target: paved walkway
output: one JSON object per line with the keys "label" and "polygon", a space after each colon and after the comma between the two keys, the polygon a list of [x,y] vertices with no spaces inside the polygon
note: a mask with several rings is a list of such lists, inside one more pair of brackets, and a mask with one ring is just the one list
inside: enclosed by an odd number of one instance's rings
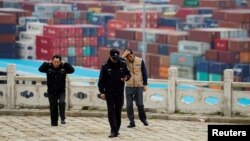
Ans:
{"label": "paved walkway", "polygon": [[108,121],[106,117],[102,118],[90,117],[67,117],[67,125],[61,125],[60,123],[58,127],[50,127],[50,121],[48,116],[0,116],[0,140],[3,141],[96,141],[115,140],[119,140],[129,141],[133,140],[142,141],[207,141],[207,125],[212,123],[201,122],[185,121],[163,120],[153,119],[149,119],[149,126],[145,126],[140,122],[136,119],[136,127],[132,129],[126,128],[128,120],[123,118],[121,127],[120,134],[117,138],[109,139],[108,136],[110,131]]}
{"label": "paved walkway", "polygon": [[136,127],[132,129],[127,128],[128,120],[125,113],[123,111],[122,126],[121,124],[120,135],[116,138],[109,139],[108,137],[110,130],[107,118],[106,111],[80,111],[82,112],[67,111],[66,125],[60,125],[57,127],[50,127],[50,119],[48,110],[12,110],[0,109],[0,141],[107,141],[111,140],[128,141],[203,141],[207,141],[207,128],[208,124],[222,124],[233,123],[235,124],[250,123],[250,118],[234,117],[235,118],[217,116],[187,115],[176,114],[166,115],[168,114],[147,113],[149,120],[149,126],[145,126],[136,118]]}

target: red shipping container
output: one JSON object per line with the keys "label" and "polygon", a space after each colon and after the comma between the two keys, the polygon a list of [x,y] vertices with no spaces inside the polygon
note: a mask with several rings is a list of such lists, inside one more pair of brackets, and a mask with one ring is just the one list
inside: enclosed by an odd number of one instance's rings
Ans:
{"label": "red shipping container", "polygon": [[207,50],[205,53],[205,60],[210,61],[218,61],[219,53],[217,50]]}
{"label": "red shipping container", "polygon": [[53,25],[47,25],[49,26],[44,26],[44,32],[43,32],[45,36],[49,36],[60,37],[68,37],[68,27],[64,26],[59,26],[55,25],[57,26]]}
{"label": "red shipping container", "polygon": [[90,46],[90,38],[88,37],[84,37],[83,40],[83,46]]}
{"label": "red shipping container", "polygon": [[222,30],[214,28],[215,29],[211,28],[209,29],[191,29],[187,32],[189,32],[188,40],[198,41],[203,42],[212,43],[215,39],[220,38],[220,33]]}
{"label": "red shipping container", "polygon": [[13,35],[11,34],[0,34],[0,43],[10,43],[8,42],[13,43],[16,41],[16,37],[14,33]]}
{"label": "red shipping container", "polygon": [[126,21],[113,19],[114,20],[109,20],[108,23],[108,28],[116,28],[114,29],[125,28],[126,26]]}
{"label": "red shipping container", "polygon": [[219,51],[228,51],[228,39],[215,39],[214,44],[214,48]]}
{"label": "red shipping container", "polygon": [[213,19],[219,20],[222,21],[224,20],[226,15],[225,10],[215,10],[212,15]]}
{"label": "red shipping container", "polygon": [[21,5],[22,9],[30,11],[34,11],[35,3],[31,2],[21,2]]}
{"label": "red shipping container", "polygon": [[82,57],[83,55],[83,48],[81,47],[77,47],[75,48],[76,50],[76,56],[78,57]]}
{"label": "red shipping container", "polygon": [[51,60],[52,56],[57,55],[55,54],[60,54],[60,49],[58,48],[50,48],[47,46],[38,46],[40,45],[36,46],[36,58],[39,60],[47,60],[47,61]]}
{"label": "red shipping container", "polygon": [[194,8],[181,8],[177,11],[176,16],[176,17],[181,19],[185,20],[188,15],[191,15],[198,14],[198,10]]}
{"label": "red shipping container", "polygon": [[167,42],[168,40],[168,44],[174,45],[178,45],[178,43],[180,40],[184,40],[187,39],[187,33],[186,32],[172,31],[170,33],[169,31],[167,38],[168,36]]}
{"label": "red shipping container", "polygon": [[68,37],[73,38],[73,37],[77,37],[76,34],[76,29],[78,28],[71,27],[67,28],[68,32],[67,30]]}
{"label": "red shipping container", "polygon": [[76,27],[75,30],[75,36],[73,37],[83,37],[83,31],[81,27]]}
{"label": "red shipping container", "polygon": [[168,36],[167,34],[161,34],[157,33],[156,36],[156,42],[159,43],[167,43],[168,41],[167,42]]}
{"label": "red shipping container", "polygon": [[127,46],[127,48],[133,50],[134,51],[138,51],[138,42],[136,41],[130,41],[132,40],[128,41]]}
{"label": "red shipping container", "polygon": [[228,43],[229,51],[238,52],[245,52],[250,51],[250,38],[246,39],[230,39]]}
{"label": "red shipping container", "polygon": [[92,56],[88,57],[83,57],[83,66],[86,67],[90,68],[95,67],[95,69],[98,65],[98,57],[96,56]]}
{"label": "red shipping container", "polygon": [[219,55],[218,53],[219,57],[218,61],[220,62],[223,62],[228,64],[239,63],[240,56],[239,53],[235,52],[225,51],[219,51]]}
{"label": "red shipping container", "polygon": [[83,66],[83,64],[81,63],[83,63],[82,59],[83,61],[83,57],[81,56],[77,56],[76,59],[76,66]]}
{"label": "red shipping container", "polygon": [[64,11],[56,11],[54,14],[54,18],[57,19],[68,19],[68,12]]}
{"label": "red shipping container", "polygon": [[138,41],[142,41],[143,39],[143,35],[142,31],[136,31],[135,34],[135,40]]}
{"label": "red shipping container", "polygon": [[147,53],[158,54],[158,44],[156,43],[148,43],[147,46]]}
{"label": "red shipping container", "polygon": [[46,46],[50,48],[58,48],[60,46],[60,42],[59,38],[45,36],[41,36],[37,35],[36,38],[36,46]]}
{"label": "red shipping container", "polygon": [[[76,47],[76,42],[75,38],[65,38],[65,40],[68,40],[68,47]],[[63,40],[64,40],[64,39],[63,38]]]}
{"label": "red shipping container", "polygon": [[235,0],[200,0],[199,3],[200,6],[203,7],[207,7],[222,8],[227,9],[231,8],[235,8],[236,4],[235,6]]}
{"label": "red shipping container", "polygon": [[242,28],[242,25],[240,23],[228,21],[219,21],[218,24],[219,27],[234,28]]}
{"label": "red shipping container", "polygon": [[98,44],[97,37],[90,37],[90,46],[98,46]]}
{"label": "red shipping container", "polygon": [[63,57],[67,57],[68,55],[68,47],[61,47],[59,48],[60,52],[60,55]]}
{"label": "red shipping container", "polygon": [[75,38],[75,43],[76,47],[82,47],[83,45],[83,39],[81,38]]}
{"label": "red shipping container", "polygon": [[69,47],[69,43],[68,38],[59,38],[60,42],[60,46],[58,47]]}
{"label": "red shipping container", "polygon": [[115,32],[116,38],[124,39],[131,40],[135,40],[135,35],[136,37],[135,33],[136,35],[135,31],[127,29],[117,29]]}
{"label": "red shipping container", "polygon": [[184,0],[170,0],[169,3],[170,4],[175,5],[179,5],[181,7],[185,6],[184,5]]}
{"label": "red shipping container", "polygon": [[1,21],[0,19],[0,24],[16,24],[17,22],[17,17],[13,14],[0,13],[0,17]]}
{"label": "red shipping container", "polygon": [[175,45],[169,45],[168,48],[168,52],[169,56],[171,53],[178,52],[178,47]]}
{"label": "red shipping container", "polygon": [[97,35],[100,36],[104,36],[105,35],[105,31],[104,27],[100,26],[102,27],[97,27]]}
{"label": "red shipping container", "polygon": [[228,11],[226,12],[226,16],[225,20],[228,21],[243,22],[250,22],[250,10],[246,10],[240,9],[238,10],[234,10]]}

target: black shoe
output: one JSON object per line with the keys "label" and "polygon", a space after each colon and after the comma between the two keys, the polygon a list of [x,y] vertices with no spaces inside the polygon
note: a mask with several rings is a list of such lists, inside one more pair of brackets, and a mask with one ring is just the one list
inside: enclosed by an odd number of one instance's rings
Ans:
{"label": "black shoe", "polygon": [[58,126],[58,124],[54,123],[52,123],[51,126]]}
{"label": "black shoe", "polygon": [[61,124],[66,124],[65,120],[61,120]]}
{"label": "black shoe", "polygon": [[132,128],[135,127],[135,124],[130,124],[126,127],[128,128]]}
{"label": "black shoe", "polygon": [[112,133],[107,137],[112,138],[113,138],[118,136],[118,134]]}
{"label": "black shoe", "polygon": [[145,121],[142,121],[145,126],[148,126],[149,125],[147,121],[148,120],[143,120]]}

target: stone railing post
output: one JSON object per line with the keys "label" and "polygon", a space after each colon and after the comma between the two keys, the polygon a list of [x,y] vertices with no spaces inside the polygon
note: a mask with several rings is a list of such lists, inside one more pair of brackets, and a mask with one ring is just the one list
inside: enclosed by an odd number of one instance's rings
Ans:
{"label": "stone railing post", "polygon": [[7,106],[9,109],[14,108],[15,108],[15,94],[14,90],[15,84],[16,68],[15,64],[9,64],[7,67]]}
{"label": "stone railing post", "polygon": [[234,79],[234,73],[232,69],[227,69],[225,70],[224,71],[224,88],[223,86],[224,93],[222,101],[223,108],[223,112],[225,116],[231,116],[232,114],[232,83]]}
{"label": "stone railing post", "polygon": [[168,112],[171,113],[175,113],[176,107],[176,80],[178,75],[177,68],[171,67],[170,66],[169,71],[168,87]]}

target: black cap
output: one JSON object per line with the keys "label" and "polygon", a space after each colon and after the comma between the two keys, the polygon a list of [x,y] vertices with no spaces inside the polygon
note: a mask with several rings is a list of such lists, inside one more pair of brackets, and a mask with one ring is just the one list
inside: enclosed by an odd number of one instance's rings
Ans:
{"label": "black cap", "polygon": [[111,49],[110,52],[110,56],[113,57],[119,57],[119,53],[120,54],[118,50],[114,49]]}

